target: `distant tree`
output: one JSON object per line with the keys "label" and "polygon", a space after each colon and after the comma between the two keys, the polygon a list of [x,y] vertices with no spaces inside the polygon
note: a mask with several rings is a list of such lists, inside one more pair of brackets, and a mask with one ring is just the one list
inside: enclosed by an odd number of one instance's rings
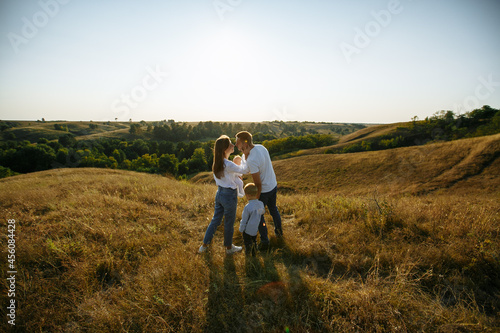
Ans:
{"label": "distant tree", "polygon": [[0,178],[4,178],[12,176],[17,174],[17,173],[12,171],[11,169],[1,166],[0,167]]}
{"label": "distant tree", "polygon": [[486,122],[482,125],[478,127],[476,131],[473,135],[474,136],[492,135],[493,134],[500,133],[500,110],[495,110],[497,111],[490,121]]}
{"label": "distant tree", "polygon": [[50,168],[56,157],[55,153],[52,148],[47,145],[43,144],[37,145],[29,145],[17,150],[12,157],[12,170],[22,173],[26,173],[30,172],[46,170]]}
{"label": "distant tree", "polygon": [[75,144],[76,146],[77,141],[74,136],[73,134],[68,134],[59,137],[58,142],[64,147],[73,147]]}
{"label": "distant tree", "polygon": [[179,164],[178,160],[174,154],[162,154],[159,160],[159,168],[161,172],[165,172],[169,173],[173,175],[176,175],[178,171],[178,164]]}
{"label": "distant tree", "polygon": [[3,136],[5,140],[16,140],[16,135],[12,132],[9,131],[9,132],[4,133]]}
{"label": "distant tree", "polygon": [[54,129],[57,130],[62,131],[66,131],[67,133],[68,129],[67,125],[58,124],[54,124]]}
{"label": "distant tree", "polygon": [[478,123],[484,120],[492,118],[496,113],[498,110],[492,108],[488,105],[484,105],[482,108],[471,111],[468,115],[469,118]]}
{"label": "distant tree", "polygon": [[190,173],[205,171],[207,167],[207,162],[205,156],[205,152],[203,148],[196,148],[191,157],[188,161],[188,165]]}
{"label": "distant tree", "polygon": [[126,170],[130,170],[131,168],[131,161],[127,159],[125,159],[121,164],[120,162],[119,168]]}
{"label": "distant tree", "polygon": [[130,126],[129,133],[132,134],[137,135],[142,133],[142,129],[140,124],[131,124]]}
{"label": "distant tree", "polygon": [[138,156],[141,156],[150,153],[148,144],[143,140],[141,139],[137,139],[136,141],[135,139],[131,147],[134,152],[136,152]]}
{"label": "distant tree", "polygon": [[158,148],[159,152],[160,155],[167,154],[171,154],[175,153],[175,146],[173,142],[167,141],[161,141]]}
{"label": "distant tree", "polygon": [[66,166],[69,159],[68,158],[69,153],[68,149],[64,148],[60,149],[59,149],[56,155],[56,162],[61,166]]}
{"label": "distant tree", "polygon": [[122,149],[115,149],[112,154],[113,158],[119,163],[122,163],[126,158],[126,156]]}
{"label": "distant tree", "polygon": [[114,157],[107,157],[104,155],[99,161],[99,162],[104,165],[99,165],[99,167],[115,169],[119,168],[118,167],[118,163],[115,159]]}
{"label": "distant tree", "polygon": [[183,159],[178,165],[178,175],[184,175],[189,173],[188,159]]}
{"label": "distant tree", "polygon": [[151,155],[147,154],[144,155],[132,161],[131,162],[131,166],[133,170],[141,171],[146,172],[157,172],[158,168],[158,159],[156,154]]}

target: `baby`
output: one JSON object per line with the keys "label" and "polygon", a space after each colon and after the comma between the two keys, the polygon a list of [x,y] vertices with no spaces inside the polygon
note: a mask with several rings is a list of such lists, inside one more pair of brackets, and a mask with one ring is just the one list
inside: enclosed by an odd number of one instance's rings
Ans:
{"label": "baby", "polygon": [[[237,185],[237,189],[238,197],[242,197],[244,196],[243,181],[241,177],[242,177],[242,174],[234,174],[234,180]],[[233,162],[238,165],[241,165],[242,161],[242,160],[241,156],[237,155],[233,158]]]}

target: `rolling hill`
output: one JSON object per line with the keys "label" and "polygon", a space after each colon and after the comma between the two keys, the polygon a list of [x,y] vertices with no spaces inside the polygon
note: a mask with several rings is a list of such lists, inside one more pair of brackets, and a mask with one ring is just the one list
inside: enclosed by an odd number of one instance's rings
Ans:
{"label": "rolling hill", "polygon": [[[57,140],[59,137],[70,133],[78,139],[87,139],[103,137],[111,137],[124,135],[128,135],[129,123],[123,122],[100,122],[78,121],[71,122],[63,121],[52,121],[48,122],[36,121],[10,121],[13,127],[3,130],[1,134],[4,139],[12,136],[16,140],[27,140],[32,142],[36,142],[41,138],[45,138],[49,140]],[[60,126],[65,130],[56,130],[54,126]]]}
{"label": "rolling hill", "polygon": [[463,190],[487,193],[499,193],[500,185],[500,134],[490,136],[417,146],[378,151],[343,154],[316,154],[301,156],[274,162],[274,167],[280,185],[293,190],[326,191],[333,191],[343,194],[363,194],[376,192],[396,194],[403,193],[416,193],[440,190]]}
{"label": "rolling hill", "polygon": [[[7,219],[15,220],[16,318],[14,331],[125,332],[219,332],[226,331],[271,332],[337,332],[403,332],[426,331],[457,332],[492,332],[500,326],[498,318],[500,287],[499,237],[500,205],[497,198],[466,193],[459,195],[438,193],[415,196],[371,196],[341,195],[337,192],[311,191],[278,195],[278,202],[283,219],[285,238],[279,242],[271,233],[272,249],[253,258],[240,254],[225,257],[222,245],[222,230],[218,230],[207,255],[195,254],[212,215],[215,186],[208,184],[192,184],[154,175],[117,170],[83,168],[52,170],[0,179],[0,209],[4,231]],[[234,243],[242,244],[242,236],[235,232]],[[0,325],[5,332],[11,328],[4,319]],[[245,202],[240,200],[238,210],[239,218]],[[299,158],[294,161],[296,167],[306,161]],[[5,281],[1,291],[7,296],[7,285]],[[6,270],[2,270],[2,280],[6,281]],[[0,312],[6,318],[5,305]],[[7,256],[5,245],[1,255]],[[353,163],[360,163],[356,155]]]}
{"label": "rolling hill", "polygon": [[[376,193],[396,195],[403,194],[416,194],[437,191],[450,193],[464,191],[498,195],[500,187],[500,134],[489,136],[416,146],[377,151],[342,154],[322,154],[323,148],[304,150],[300,156],[274,161],[273,163],[279,186],[283,192],[311,193],[320,191],[337,193],[344,195],[363,195]],[[194,183],[213,183],[213,176],[209,171],[197,175],[190,180]],[[360,131],[366,133],[373,133],[375,129],[371,127]],[[359,135],[353,135],[350,139],[359,138]]]}
{"label": "rolling hill", "polygon": [[[3,217],[2,228],[7,231],[7,220],[15,220],[16,316],[16,326],[12,329],[5,319],[0,325],[3,331],[98,332],[234,332],[405,332],[426,331],[449,332],[494,332],[500,328],[500,192],[500,134],[489,136],[379,151],[342,154],[324,154],[316,152],[273,162],[280,188],[278,205],[283,218],[284,239],[278,241],[270,227],[272,249],[253,258],[240,254],[225,256],[222,244],[222,227],[218,230],[208,253],[202,256],[196,253],[213,212],[213,198],[216,190],[211,173],[200,174],[187,182],[150,174],[119,170],[86,168],[48,170],[0,179],[0,211]],[[351,142],[391,129],[387,127],[366,129],[345,139]],[[2,270],[2,294],[7,295],[7,270]],[[242,245],[242,236],[235,231],[234,244]],[[246,202],[240,199],[237,213],[238,219]],[[5,245],[1,253],[5,259],[8,253]],[[0,312],[6,318],[5,305]]]}

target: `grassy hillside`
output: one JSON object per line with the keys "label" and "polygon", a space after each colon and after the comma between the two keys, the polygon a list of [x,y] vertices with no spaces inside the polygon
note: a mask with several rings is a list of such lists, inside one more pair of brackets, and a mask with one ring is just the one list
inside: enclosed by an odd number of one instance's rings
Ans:
{"label": "grassy hillside", "polygon": [[[272,162],[274,167],[281,192],[301,193],[328,192],[345,195],[372,195],[377,193],[385,195],[418,194],[436,191],[444,193],[456,193],[469,192],[492,195],[498,198],[500,194],[500,134],[496,135],[409,147],[386,150],[343,154],[333,154],[311,153],[314,149],[307,150],[308,154]],[[214,183],[211,172],[203,172],[190,179],[192,183]]]}
{"label": "grassy hillside", "polygon": [[[122,122],[100,122],[78,121],[73,122],[61,121],[52,121],[48,122],[34,121],[14,121],[9,123],[15,126],[6,129],[1,132],[3,140],[13,135],[16,140],[27,140],[32,142],[36,142],[41,138],[45,138],[49,140],[56,140],[61,136],[70,133],[79,139],[83,139],[105,137],[114,137],[118,133],[124,135],[128,134],[129,124]],[[68,130],[56,130],[54,125],[59,125]]]}
{"label": "grassy hillside", "polygon": [[473,110],[464,114],[455,115],[453,111],[438,111],[432,116],[419,121],[417,117],[412,118],[411,122],[388,124],[371,126],[343,136],[339,140],[336,144],[313,149],[306,149],[283,154],[280,159],[298,156],[326,153],[333,154],[383,150],[404,147],[416,146],[425,144],[492,135],[500,133],[500,111],[485,104],[482,108]]}
{"label": "grassy hillside", "polygon": [[275,159],[286,159],[292,157],[310,155],[322,154],[329,151],[339,150],[355,143],[358,143],[364,140],[377,138],[395,131],[398,127],[407,125],[409,123],[393,123],[391,124],[371,125],[348,134],[340,136],[338,142],[334,145],[316,148],[299,150],[291,153],[286,153],[280,156],[276,156]]}
{"label": "grassy hillside", "polygon": [[381,193],[415,193],[446,189],[491,193],[500,194],[500,134],[495,135],[419,146],[377,151],[343,154],[319,154],[302,156],[273,162],[278,181],[282,187],[300,191],[332,191],[343,194],[369,194],[377,191]]}
{"label": "grassy hillside", "polygon": [[343,136],[339,141],[339,144],[356,142],[357,141],[374,137],[377,137],[389,133],[394,130],[398,127],[408,123],[392,123],[390,124],[374,125]]}
{"label": "grassy hillside", "polygon": [[[275,162],[280,182],[287,180],[297,192],[278,196],[286,238],[279,242],[272,236],[272,250],[253,259],[240,254],[225,256],[222,245],[222,227],[218,230],[208,255],[195,254],[212,214],[215,185],[193,184],[148,174],[102,169],[60,169],[0,179],[0,209],[4,231],[7,219],[16,219],[17,313],[15,332],[284,332],[431,332],[493,332],[499,329],[500,301],[500,200],[492,194],[480,195],[481,187],[471,193],[435,193],[418,196],[387,195],[392,192],[384,178],[377,177],[374,159],[385,159],[388,166],[399,157],[396,149],[391,155],[380,157],[372,153],[318,156],[329,169],[346,170],[344,175],[311,170],[309,157]],[[472,157],[473,148],[497,143],[498,136],[478,144],[463,141],[454,151],[468,150]],[[356,196],[347,193],[361,193],[361,174],[372,191],[379,184],[377,196]],[[403,150],[405,159],[416,162],[420,151]],[[412,178],[425,179],[426,167],[416,167]],[[6,272],[2,270],[2,294],[6,295]],[[455,161],[454,166],[468,165],[465,157]],[[479,175],[494,167],[495,160],[484,167]],[[328,182],[332,176],[334,186],[324,186],[318,179]],[[236,231],[234,242],[241,245],[242,237]],[[440,154],[449,148],[438,146],[433,151]],[[5,319],[6,299],[0,312]],[[8,324],[4,319],[0,324],[4,332]],[[245,202],[240,201],[238,211],[239,217]],[[6,246],[2,247],[2,257],[7,258]],[[388,183],[403,188],[395,179]],[[348,168],[358,168],[356,177]],[[340,157],[352,160],[327,160]],[[432,156],[434,162],[442,155]]]}

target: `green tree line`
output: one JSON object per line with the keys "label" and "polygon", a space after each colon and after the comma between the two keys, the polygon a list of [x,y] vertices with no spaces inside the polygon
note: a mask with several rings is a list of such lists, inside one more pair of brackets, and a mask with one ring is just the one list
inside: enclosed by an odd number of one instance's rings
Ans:
{"label": "green tree line", "polygon": [[[18,173],[26,173],[40,171],[55,168],[90,167],[120,169],[151,173],[168,174],[178,177],[183,177],[200,172],[211,170],[214,140],[202,142],[197,140],[187,141],[148,140],[140,139],[131,140],[104,138],[93,140],[77,140],[71,133],[60,135],[58,141],[41,138],[35,143],[26,140],[22,141],[16,141],[12,140],[0,142],[0,176],[8,176]],[[289,137],[277,139],[267,139],[275,137],[267,133],[257,132],[254,137],[256,142],[261,142],[262,138],[267,138],[263,143],[269,150],[273,154],[332,144],[334,139],[331,135],[321,134],[312,134],[296,137]],[[220,135],[222,127],[205,124],[204,128],[212,129],[213,133],[204,132],[203,135]],[[184,125],[173,125],[168,128],[184,128]],[[237,126],[232,128],[233,132],[244,129]],[[255,127],[265,130],[265,126]]]}
{"label": "green tree line", "polygon": [[194,141],[173,143],[168,141],[154,141],[138,139],[131,141],[116,139],[106,139],[77,141],[71,134],[60,136],[59,140],[50,142],[46,139],[40,139],[36,144],[28,141],[8,141],[0,143],[0,165],[14,172],[25,173],[45,170],[53,168],[70,167],[96,167],[131,170],[154,173],[168,173],[177,176],[209,170],[212,160],[212,149],[213,141],[205,142]]}
{"label": "green tree line", "polygon": [[295,136],[291,136],[283,138],[271,140],[266,140],[262,143],[268,150],[271,156],[274,156],[284,154],[301,149],[308,149],[327,146],[335,144],[338,140],[330,135],[324,134],[309,134],[311,135]]}
{"label": "green tree line", "polygon": [[437,111],[433,116],[425,118],[425,120],[419,120],[415,116],[407,126],[400,127],[391,133],[374,138],[365,140],[337,149],[329,149],[324,153],[346,153],[387,149],[427,144],[432,142],[447,141],[466,138],[489,135],[500,133],[500,110],[485,105],[481,108],[473,110],[464,114],[457,115],[452,111]]}

